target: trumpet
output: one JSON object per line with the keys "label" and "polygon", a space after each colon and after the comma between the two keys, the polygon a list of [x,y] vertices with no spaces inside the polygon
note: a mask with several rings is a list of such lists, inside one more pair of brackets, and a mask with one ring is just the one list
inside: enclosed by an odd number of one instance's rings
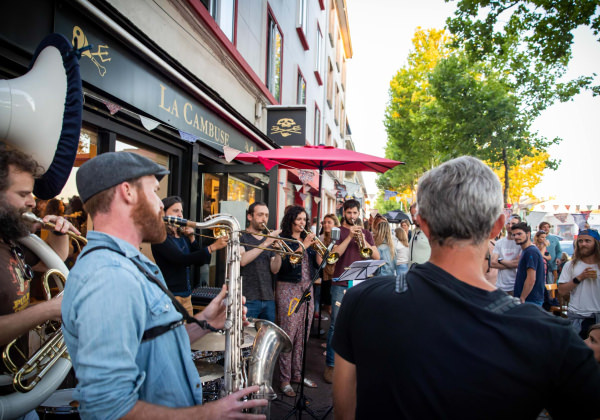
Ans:
{"label": "trumpet", "polygon": [[[369,246],[367,246],[362,230],[360,233],[355,233],[354,238],[358,246],[360,254],[363,259],[367,259],[372,257],[373,251]],[[354,220],[352,220],[352,225],[354,226],[355,225]]]}
{"label": "trumpet", "polygon": [[[41,223],[44,228],[51,230],[55,229],[55,224],[50,222],[45,222],[34,214],[30,212],[22,213],[22,218],[29,222],[34,223]],[[83,246],[87,245],[87,240],[85,237],[78,235],[71,231],[67,231],[66,234],[74,239],[80,251],[81,251],[81,243]]]}
{"label": "trumpet", "polygon": [[[294,239],[289,239],[278,237],[279,241],[278,242],[283,249],[284,255],[289,255],[289,259],[291,264],[295,265],[301,262],[305,249],[305,248],[302,242]],[[302,252],[293,251],[290,247],[285,241],[294,241],[299,243],[302,249]],[[264,228],[270,236],[271,232],[267,227],[265,223],[262,223],[263,228]]]}
{"label": "trumpet", "polygon": [[[318,236],[315,236],[313,244],[311,246],[321,257],[325,257],[326,254],[327,256],[326,260],[328,264],[334,264],[338,261],[340,257],[339,253],[335,252],[328,252],[327,246],[320,240]],[[311,233],[305,229],[303,230],[307,235]]]}

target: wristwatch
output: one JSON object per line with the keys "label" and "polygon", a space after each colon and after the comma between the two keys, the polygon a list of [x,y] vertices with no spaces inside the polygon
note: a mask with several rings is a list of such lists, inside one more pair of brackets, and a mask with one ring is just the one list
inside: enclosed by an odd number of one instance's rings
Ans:
{"label": "wristwatch", "polygon": [[573,277],[573,283],[577,285],[581,283],[581,279],[580,281],[576,276],[574,279]]}
{"label": "wristwatch", "polygon": [[503,258],[501,257],[499,257],[497,261],[498,263],[504,265],[503,262],[502,264]]}

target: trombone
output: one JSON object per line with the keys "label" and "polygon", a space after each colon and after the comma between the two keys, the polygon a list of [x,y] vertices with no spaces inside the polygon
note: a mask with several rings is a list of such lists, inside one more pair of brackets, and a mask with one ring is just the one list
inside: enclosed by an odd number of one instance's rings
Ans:
{"label": "trombone", "polygon": [[[237,233],[248,233],[259,236],[276,239],[282,241],[288,241],[297,242],[303,249],[302,254],[297,252],[292,251],[288,246],[286,250],[270,247],[263,247],[252,244],[242,243],[239,244],[265,250],[272,251],[281,255],[282,256],[289,256],[291,264],[296,264],[301,261],[304,249],[304,246],[302,242],[294,239],[283,238],[266,234],[251,232],[245,230],[241,230]],[[191,227],[197,230],[196,222],[190,221],[172,216],[164,216],[163,218],[164,222],[168,225],[180,227]],[[213,229],[213,235],[205,235],[194,231],[195,236],[203,237],[211,239],[217,239],[221,237],[229,235],[230,229],[228,226],[215,225],[209,229]],[[267,229],[269,233],[271,232]]]}
{"label": "trombone", "polygon": [[[55,230],[55,224],[50,222],[45,222],[34,214],[30,212],[22,213],[22,218],[27,221],[31,223],[42,223],[43,227],[49,230]],[[85,237],[78,235],[71,231],[67,231],[66,234],[75,240],[79,251],[81,251],[81,243],[83,246],[87,245],[87,240]]]}
{"label": "trombone", "polygon": [[[325,244],[320,240],[318,236],[315,236],[313,244],[310,246],[323,258],[326,254],[327,256],[326,260],[328,265],[334,264],[338,261],[340,257],[339,253],[335,252],[330,252]],[[307,235],[311,233],[305,229],[304,231]]]}

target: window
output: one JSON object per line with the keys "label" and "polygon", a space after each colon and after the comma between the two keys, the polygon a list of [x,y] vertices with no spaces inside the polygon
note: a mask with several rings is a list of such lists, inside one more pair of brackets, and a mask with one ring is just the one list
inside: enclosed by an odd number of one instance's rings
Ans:
{"label": "window", "polygon": [[342,101],[340,104],[340,126],[339,124],[340,131],[340,135],[342,139],[344,138],[345,126],[345,111],[344,104]]}
{"label": "window", "polygon": [[333,65],[330,59],[328,59],[328,67],[327,88],[327,102],[329,109],[333,109],[333,87],[335,83],[333,69]]}
{"label": "window", "polygon": [[336,23],[335,25],[336,19],[336,15],[337,17],[335,6],[335,1],[331,1],[331,8],[329,12],[329,30],[328,34],[330,42],[331,47],[334,48],[335,44],[335,35]]}
{"label": "window", "polygon": [[323,36],[321,30],[319,26],[317,26],[317,38],[315,64],[315,76],[319,85],[323,85],[323,78],[322,80],[324,58],[323,47]]}
{"label": "window", "polygon": [[339,88],[336,83],[335,90],[335,107],[334,118],[336,125],[338,125],[340,120],[340,99]]}
{"label": "window", "polygon": [[321,112],[317,105],[315,104],[314,125],[314,145],[319,145],[320,143],[321,127]]}
{"label": "window", "polygon": [[267,86],[270,91],[278,102],[281,102],[281,91],[282,59],[283,39],[279,27],[273,18],[269,13],[268,53],[267,74]]}
{"label": "window", "polygon": [[345,57],[342,57],[342,88],[345,92],[346,88],[346,79],[347,63]]}
{"label": "window", "polygon": [[297,10],[296,29],[301,42],[303,46],[304,50],[309,50],[309,45],[306,36],[308,32],[307,27],[307,0],[297,0]]}
{"label": "window", "polygon": [[341,36],[338,30],[337,42],[336,51],[336,66],[338,71],[340,71],[340,65],[342,53],[343,45],[341,41]]}
{"label": "window", "polygon": [[326,127],[326,144],[327,146],[331,146],[332,144],[332,132],[328,124]]}
{"label": "window", "polygon": [[236,0],[201,0],[201,1],[220,28],[227,37],[232,43],[234,42],[235,20]]}
{"label": "window", "polygon": [[296,103],[299,104],[306,104],[306,82],[302,74],[298,68],[297,92],[297,98]]}

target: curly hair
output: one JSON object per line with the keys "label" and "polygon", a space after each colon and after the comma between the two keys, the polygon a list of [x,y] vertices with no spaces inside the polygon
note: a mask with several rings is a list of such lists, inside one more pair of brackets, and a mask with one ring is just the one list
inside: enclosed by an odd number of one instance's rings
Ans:
{"label": "curly hair", "polygon": [[10,166],[12,166],[19,172],[23,172],[30,173],[35,179],[42,175],[44,169],[33,158],[20,150],[4,148],[0,147],[0,192],[5,192],[9,187],[9,176]]}
{"label": "curly hair", "polygon": [[[306,210],[300,206],[291,206],[285,213],[281,223],[281,230],[282,228],[281,236],[286,237],[292,237],[292,227],[297,217],[302,213],[306,214]],[[303,240],[306,236],[306,232],[301,232],[301,237]]]}

